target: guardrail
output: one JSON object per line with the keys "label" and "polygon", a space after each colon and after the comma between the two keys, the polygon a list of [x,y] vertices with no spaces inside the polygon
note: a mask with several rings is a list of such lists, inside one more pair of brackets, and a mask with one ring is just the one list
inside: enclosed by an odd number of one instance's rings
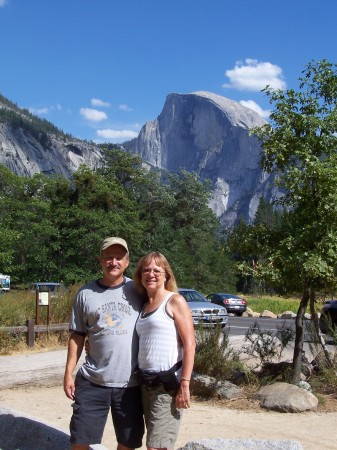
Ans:
{"label": "guardrail", "polygon": [[35,337],[35,333],[46,332],[65,331],[69,330],[69,323],[54,324],[44,325],[36,325],[34,319],[30,319],[26,321],[26,326],[1,327],[0,328],[0,332],[7,332],[13,334],[22,333],[26,333],[26,340],[28,347],[34,347]]}

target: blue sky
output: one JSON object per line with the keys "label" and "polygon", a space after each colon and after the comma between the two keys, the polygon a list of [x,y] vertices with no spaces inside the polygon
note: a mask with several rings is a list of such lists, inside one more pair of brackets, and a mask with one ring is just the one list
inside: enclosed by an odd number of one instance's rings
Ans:
{"label": "blue sky", "polygon": [[209,91],[250,106],[266,118],[270,107],[267,97],[259,91],[268,84],[274,87],[298,89],[298,79],[306,65],[312,60],[324,59],[337,63],[336,0],[285,0],[281,1],[247,0],[0,0],[0,93],[18,105],[51,122],[64,131],[76,137],[97,142],[122,142],[137,136],[142,126],[159,115],[169,94]]}

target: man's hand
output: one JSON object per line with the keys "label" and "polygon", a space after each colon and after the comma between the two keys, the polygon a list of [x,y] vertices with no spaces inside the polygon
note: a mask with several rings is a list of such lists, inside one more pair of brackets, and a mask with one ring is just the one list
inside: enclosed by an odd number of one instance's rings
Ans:
{"label": "man's hand", "polygon": [[64,391],[66,395],[69,399],[74,400],[75,396],[75,386],[74,381],[72,376],[65,375],[64,378]]}
{"label": "man's hand", "polygon": [[66,395],[69,399],[74,400],[75,394],[75,385],[73,377],[73,373],[75,369],[82,352],[84,344],[85,336],[73,333],[70,336],[68,344],[68,350],[66,366],[64,378],[64,391]]}

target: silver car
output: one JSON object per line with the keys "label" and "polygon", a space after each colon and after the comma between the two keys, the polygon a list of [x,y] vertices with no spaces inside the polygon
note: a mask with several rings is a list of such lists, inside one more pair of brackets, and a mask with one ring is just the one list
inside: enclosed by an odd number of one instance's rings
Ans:
{"label": "silver car", "polygon": [[195,326],[201,324],[206,327],[212,327],[220,323],[221,327],[225,327],[227,323],[228,319],[228,314],[226,308],[219,305],[214,304],[208,301],[202,294],[197,291],[193,289],[181,288],[179,292],[186,300],[191,310],[192,314],[193,322]]}

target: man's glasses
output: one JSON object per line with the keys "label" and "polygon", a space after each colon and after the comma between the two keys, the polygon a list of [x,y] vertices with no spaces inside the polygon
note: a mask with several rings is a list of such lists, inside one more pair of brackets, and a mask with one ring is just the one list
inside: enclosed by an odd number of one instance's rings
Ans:
{"label": "man's glasses", "polygon": [[144,268],[146,269],[142,269],[142,274],[147,275],[148,275],[152,272],[155,277],[159,277],[160,275],[166,273],[163,271],[159,271],[161,270],[154,268],[156,269]]}

